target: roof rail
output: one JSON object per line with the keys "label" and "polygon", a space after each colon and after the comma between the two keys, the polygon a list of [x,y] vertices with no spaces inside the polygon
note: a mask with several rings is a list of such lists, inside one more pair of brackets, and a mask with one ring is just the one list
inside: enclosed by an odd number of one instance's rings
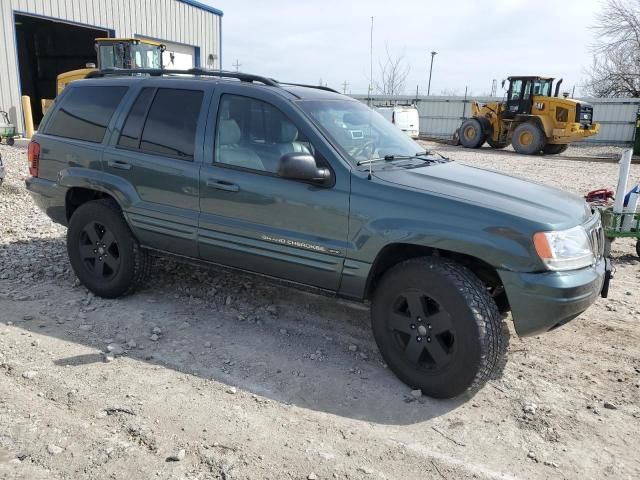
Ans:
{"label": "roof rail", "polygon": [[318,89],[331,92],[340,94],[341,93],[329,87],[318,85],[312,85],[295,83],[283,82],[277,82],[281,85],[296,86]]}
{"label": "roof rail", "polygon": [[102,77],[110,75],[126,75],[147,74],[151,76],[173,75],[176,74],[202,76],[207,76],[225,78],[235,78],[244,82],[259,82],[269,86],[279,86],[278,82],[272,79],[256,75],[238,72],[223,71],[198,68],[193,68],[186,70],[162,69],[132,69],[110,68],[92,72],[88,76],[89,78]]}
{"label": "roof rail", "polygon": [[138,69],[108,68],[94,71],[87,75],[87,78],[91,78],[102,77],[112,75],[127,75],[146,74],[151,76],[174,75],[183,75],[206,76],[224,78],[235,78],[243,82],[259,82],[268,86],[279,87],[283,85],[292,86],[297,86],[317,89],[340,94],[341,93],[329,87],[323,86],[284,82],[279,82],[273,79],[257,75],[239,72],[203,69],[204,68],[193,68],[186,70],[164,69]]}

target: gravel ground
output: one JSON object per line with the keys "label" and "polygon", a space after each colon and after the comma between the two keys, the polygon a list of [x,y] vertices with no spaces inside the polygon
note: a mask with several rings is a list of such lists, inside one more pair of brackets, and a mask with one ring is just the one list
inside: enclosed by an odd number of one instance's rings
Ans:
{"label": "gravel ground", "polygon": [[[617,272],[610,296],[564,327],[539,337],[519,339],[510,327],[509,359],[501,378],[493,381],[473,397],[444,401],[416,397],[385,368],[370,334],[367,309],[267,283],[260,279],[157,259],[149,287],[132,297],[109,301],[94,297],[78,284],[66,259],[64,229],[51,223],[33,204],[23,185],[27,172],[24,150],[0,146],[0,151],[8,166],[8,178],[0,189],[0,478],[40,479],[117,478],[210,479],[327,479],[383,479],[640,478],[640,373],[640,263],[629,240],[613,243]],[[520,157],[508,151],[470,150],[427,144],[462,162],[497,169],[578,192],[616,184],[617,165],[543,157]],[[616,151],[605,147],[594,150],[572,147],[565,155],[598,155]],[[640,181],[640,165],[633,165],[632,176]]]}

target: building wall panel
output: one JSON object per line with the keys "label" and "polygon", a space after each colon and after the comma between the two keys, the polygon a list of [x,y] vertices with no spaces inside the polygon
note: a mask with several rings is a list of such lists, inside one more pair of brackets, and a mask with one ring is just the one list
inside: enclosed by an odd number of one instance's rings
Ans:
{"label": "building wall panel", "polygon": [[123,37],[145,36],[162,40],[200,47],[200,64],[207,67],[207,57],[211,53],[217,56],[213,68],[219,68],[220,49],[218,32],[221,17],[211,12],[200,9],[179,0],[0,0],[0,41],[4,47],[0,51],[0,109],[8,111],[12,122],[16,124],[20,132],[24,131],[21,107],[14,20],[14,12],[18,12],[36,15],[56,20],[93,26],[115,31],[116,36]]}

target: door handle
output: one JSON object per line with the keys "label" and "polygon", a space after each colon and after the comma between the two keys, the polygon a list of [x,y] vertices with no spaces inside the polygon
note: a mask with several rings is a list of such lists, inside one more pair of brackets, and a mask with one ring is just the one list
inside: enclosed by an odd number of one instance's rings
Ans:
{"label": "door handle", "polygon": [[128,162],[121,161],[115,160],[117,161],[108,161],[107,164],[108,166],[113,168],[125,170],[129,170],[132,168],[131,164],[127,163]]}
{"label": "door handle", "polygon": [[235,192],[239,192],[239,185],[235,184],[222,180],[212,179],[206,179],[206,186],[208,187],[226,191]]}

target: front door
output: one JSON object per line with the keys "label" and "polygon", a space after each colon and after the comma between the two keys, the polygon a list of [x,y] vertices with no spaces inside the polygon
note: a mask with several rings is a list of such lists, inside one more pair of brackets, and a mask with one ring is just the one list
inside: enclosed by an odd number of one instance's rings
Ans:
{"label": "front door", "polygon": [[531,92],[533,81],[532,79],[523,78],[511,79],[507,103],[507,108],[505,114],[505,118],[512,118],[519,114],[530,114],[532,105],[532,94]]}
{"label": "front door", "polygon": [[128,188],[135,192],[133,204],[125,207],[125,213],[136,236],[143,245],[188,256],[197,256],[197,225],[199,213],[199,172],[202,159],[202,139],[204,135],[206,119],[207,91],[199,88],[160,88],[147,82],[137,95],[124,119],[118,136],[111,141],[111,146],[104,152],[103,163],[105,172],[124,179]]}
{"label": "front door", "polygon": [[[232,85],[218,85],[212,107],[212,126],[207,139],[210,153],[201,168],[200,189],[199,255],[206,260],[330,290],[338,290],[347,243],[349,198],[349,170],[334,158],[330,161],[333,152],[301,117],[296,108],[273,93],[256,91],[252,96],[246,96],[246,90]],[[333,184],[322,186],[281,178],[277,174],[279,159],[284,154],[293,152],[313,154],[318,165],[332,169]]]}

